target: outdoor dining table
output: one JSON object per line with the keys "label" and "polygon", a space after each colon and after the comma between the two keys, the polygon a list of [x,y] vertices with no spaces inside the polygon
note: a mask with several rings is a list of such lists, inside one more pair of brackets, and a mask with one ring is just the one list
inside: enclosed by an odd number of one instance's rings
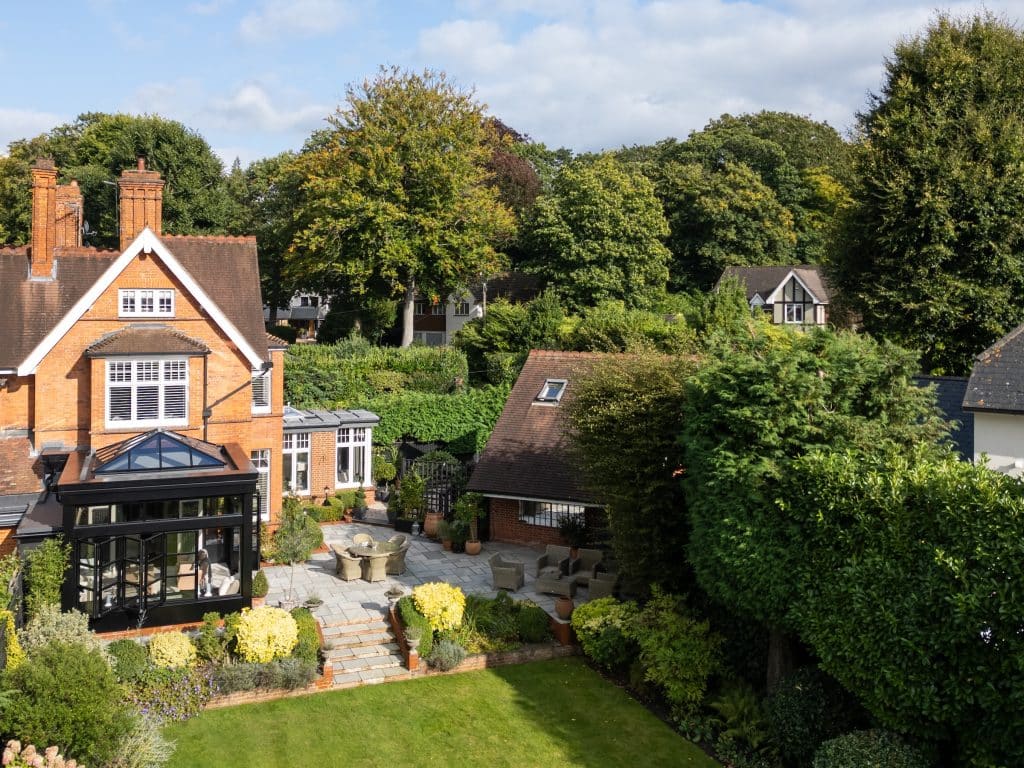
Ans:
{"label": "outdoor dining table", "polygon": [[387,542],[374,540],[371,544],[354,544],[348,547],[348,553],[362,560],[362,579],[369,582],[382,581],[386,580],[386,558],[395,550],[394,546]]}

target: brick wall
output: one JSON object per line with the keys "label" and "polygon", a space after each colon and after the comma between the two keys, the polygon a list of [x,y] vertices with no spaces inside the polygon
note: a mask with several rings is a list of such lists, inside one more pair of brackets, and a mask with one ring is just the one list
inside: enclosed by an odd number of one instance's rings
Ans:
{"label": "brick wall", "polygon": [[519,520],[519,502],[515,500],[490,498],[489,503],[490,536],[492,540],[533,545],[544,545],[549,544],[566,545],[557,528],[533,525]]}
{"label": "brick wall", "polygon": [[16,550],[16,541],[14,538],[15,528],[0,528],[0,558]]}
{"label": "brick wall", "polygon": [[33,415],[34,406],[33,385],[33,377],[25,377],[5,376],[7,383],[0,391],[0,430],[9,429],[29,429],[34,422]]}
{"label": "brick wall", "polygon": [[42,491],[42,468],[40,460],[32,456],[32,445],[27,437],[0,438],[0,495],[29,493]]}

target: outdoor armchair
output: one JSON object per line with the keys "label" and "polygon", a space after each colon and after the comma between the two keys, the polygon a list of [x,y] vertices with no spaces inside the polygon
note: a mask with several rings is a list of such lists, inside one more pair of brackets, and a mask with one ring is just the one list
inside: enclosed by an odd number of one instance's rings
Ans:
{"label": "outdoor armchair", "polygon": [[613,596],[618,580],[618,574],[613,572],[598,570],[596,565],[595,568],[591,573],[588,588],[588,599],[594,599]]}
{"label": "outdoor armchair", "polygon": [[524,585],[524,573],[525,567],[523,563],[517,560],[503,558],[503,554],[499,553],[492,556],[489,561],[492,573],[493,585],[495,589],[506,589],[514,591]]}
{"label": "outdoor armchair", "polygon": [[570,571],[574,572],[577,584],[586,586],[599,563],[601,563],[603,558],[603,550],[579,548],[577,557],[570,565]]}
{"label": "outdoor armchair", "polygon": [[400,575],[406,572],[406,554],[411,544],[404,535],[398,535],[389,540],[389,544],[396,539],[402,540],[397,549],[389,553],[386,559],[385,570],[387,575]]}
{"label": "outdoor armchair", "polygon": [[574,596],[576,588],[576,583],[574,578],[570,576],[570,555],[568,547],[553,545],[547,545],[545,554],[538,558],[536,566],[536,579],[534,584],[535,590],[539,593],[550,593],[568,597]]}
{"label": "outdoor armchair", "polygon": [[399,533],[394,535],[388,539],[388,544],[396,547],[396,548],[404,546],[407,547],[409,539],[407,535]]}
{"label": "outdoor armchair", "polygon": [[331,547],[336,559],[336,574],[346,581],[358,580],[362,574],[360,558],[350,555],[345,548],[337,544],[332,544]]}
{"label": "outdoor armchair", "polygon": [[540,576],[542,571],[547,568],[558,568],[564,576],[569,574],[569,568],[570,552],[568,547],[553,545],[547,545],[545,553],[537,559],[535,575]]}
{"label": "outdoor armchair", "polygon": [[373,543],[373,539],[370,534],[362,533],[353,535],[352,542],[355,545],[362,545],[371,546]]}

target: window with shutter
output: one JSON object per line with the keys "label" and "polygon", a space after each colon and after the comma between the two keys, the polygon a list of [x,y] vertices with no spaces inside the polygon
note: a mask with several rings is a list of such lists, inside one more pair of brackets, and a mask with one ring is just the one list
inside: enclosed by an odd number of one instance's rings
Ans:
{"label": "window with shutter", "polygon": [[139,426],[187,426],[188,408],[188,363],[186,359],[160,359],[148,358],[143,360],[107,361],[107,426],[113,428]]}
{"label": "window with shutter", "polygon": [[270,449],[259,449],[251,452],[251,460],[258,472],[257,483],[257,495],[260,501],[259,507],[261,511],[262,520],[269,520],[270,458]]}
{"label": "window with shutter", "polygon": [[270,372],[253,372],[252,377],[252,413],[269,413],[271,409],[271,376]]}

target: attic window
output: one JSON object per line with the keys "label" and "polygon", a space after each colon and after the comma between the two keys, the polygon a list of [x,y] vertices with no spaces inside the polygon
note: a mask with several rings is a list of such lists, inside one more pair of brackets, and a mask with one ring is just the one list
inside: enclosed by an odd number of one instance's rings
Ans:
{"label": "attic window", "polygon": [[563,379],[547,379],[536,399],[537,402],[546,403],[558,403],[564,393],[567,381]]}

